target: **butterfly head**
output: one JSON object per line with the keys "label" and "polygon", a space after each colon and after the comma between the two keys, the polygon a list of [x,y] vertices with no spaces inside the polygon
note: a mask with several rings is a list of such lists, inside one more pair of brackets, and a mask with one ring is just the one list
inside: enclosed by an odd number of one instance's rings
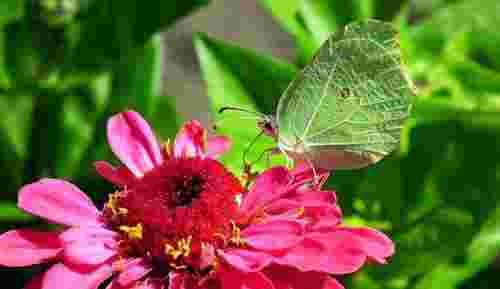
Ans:
{"label": "butterfly head", "polygon": [[259,120],[257,124],[264,134],[270,136],[274,138],[277,138],[278,134],[278,126],[276,120],[274,116],[266,115],[263,119]]}

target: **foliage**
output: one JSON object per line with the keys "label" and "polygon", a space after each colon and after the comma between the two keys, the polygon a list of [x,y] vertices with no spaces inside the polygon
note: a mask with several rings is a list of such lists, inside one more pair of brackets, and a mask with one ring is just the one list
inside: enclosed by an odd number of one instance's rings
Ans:
{"label": "foliage", "polygon": [[[106,121],[112,113],[132,108],[141,112],[149,120],[159,126],[157,130],[164,137],[171,136],[176,130],[180,121],[170,96],[159,96],[159,36],[154,34],[194,10],[207,4],[208,0],[190,0],[173,3],[166,1],[149,1],[147,5],[140,1],[131,0],[119,1],[71,0],[2,0],[0,4],[0,110],[2,114],[0,121],[0,176],[3,194],[0,204],[0,222],[2,231],[36,220],[18,210],[15,205],[16,193],[21,185],[45,176],[72,179],[87,191],[93,193],[96,201],[102,201],[103,193],[113,189],[100,180],[92,169],[92,163],[96,160],[113,158],[106,143],[105,128]],[[22,274],[18,274],[13,288],[20,288],[31,274],[27,271]]]}
{"label": "foliage", "polygon": [[[346,288],[445,288],[488,288],[485,279],[496,257],[500,251],[500,202],[497,191],[500,185],[500,36],[496,30],[499,26],[500,2],[493,0],[472,1],[460,0],[365,0],[343,1],[317,0],[256,0],[295,40],[297,48],[296,59],[291,63],[219,40],[202,33],[195,34],[194,43],[214,113],[223,106],[238,106],[272,115],[283,91],[324,40],[340,26],[359,19],[376,18],[391,21],[400,28],[400,42],[410,75],[420,90],[413,103],[412,116],[405,127],[400,150],[380,163],[362,170],[335,172],[328,183],[338,193],[346,219],[353,224],[367,224],[386,231],[397,243],[397,254],[387,266],[373,266],[345,280]],[[113,5],[114,1],[76,0],[1,0],[0,8],[0,172],[4,195],[0,202],[0,223],[5,230],[34,220],[15,209],[16,192],[21,185],[43,176],[71,178],[87,192],[109,191],[91,170],[93,160],[112,159],[104,134],[105,120],[113,113],[130,107],[140,111],[164,138],[172,136],[181,120],[176,114],[172,98],[158,95],[159,69],[159,39],[155,33],[204,4],[207,0],[155,1],[143,2],[128,0]],[[229,112],[216,118],[219,131],[234,138],[234,149],[223,160],[236,173],[241,174],[242,156],[247,146],[259,132],[255,119]],[[247,155],[248,160],[257,160],[263,151],[274,146],[272,139],[260,138]],[[18,274],[18,289],[31,274],[27,271]],[[254,169],[270,165],[265,153]],[[270,163],[284,163],[283,158],[273,156]],[[100,202],[102,194],[95,194],[94,199]]]}

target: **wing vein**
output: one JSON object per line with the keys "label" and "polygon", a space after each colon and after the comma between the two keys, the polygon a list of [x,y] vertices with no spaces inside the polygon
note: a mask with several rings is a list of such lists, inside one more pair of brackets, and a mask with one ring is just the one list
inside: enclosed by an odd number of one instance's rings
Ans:
{"label": "wing vein", "polygon": [[331,81],[332,81],[335,69],[336,69],[336,63],[332,68],[322,92],[322,95],[317,106],[314,110],[310,118],[309,119],[307,124],[302,135],[301,139],[304,140],[306,135],[312,124],[312,122],[315,118],[319,111],[324,99],[326,96],[327,91]]}

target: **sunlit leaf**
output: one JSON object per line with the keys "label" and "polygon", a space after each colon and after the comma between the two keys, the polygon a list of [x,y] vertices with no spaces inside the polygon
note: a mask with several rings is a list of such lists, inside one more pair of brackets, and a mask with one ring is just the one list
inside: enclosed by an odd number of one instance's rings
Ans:
{"label": "sunlit leaf", "polygon": [[[217,111],[223,106],[234,106],[251,110],[268,112],[293,76],[295,71],[294,67],[268,57],[264,57],[243,49],[215,40],[203,35],[199,35],[195,40],[195,44],[207,88],[207,93],[211,97],[212,105],[211,110],[218,121],[217,126],[221,129],[217,132],[228,134],[233,140],[233,148],[230,154],[224,157],[225,160],[233,170],[238,171],[242,168],[242,155],[246,147],[259,132],[256,123],[257,119],[252,115],[228,112],[225,116],[216,116]],[[274,146],[268,138],[261,138],[262,143],[252,149],[253,157],[257,157],[264,150]]]}

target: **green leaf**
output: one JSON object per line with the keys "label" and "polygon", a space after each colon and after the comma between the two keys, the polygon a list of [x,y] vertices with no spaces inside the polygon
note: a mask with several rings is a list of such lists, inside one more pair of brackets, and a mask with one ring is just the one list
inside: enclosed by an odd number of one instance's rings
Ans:
{"label": "green leaf", "polygon": [[435,66],[429,75],[429,79],[430,83],[426,89],[425,94],[421,94],[416,100],[414,107],[414,115],[418,120],[422,122],[458,120],[467,125],[472,125],[478,127],[500,130],[500,122],[497,116],[500,111],[500,73],[495,72],[469,60],[449,60],[438,66]]}
{"label": "green leaf", "polygon": [[392,20],[395,16],[397,16],[400,11],[406,2],[410,2],[407,0],[371,0],[373,1],[372,5],[373,9],[373,18],[379,19],[381,20],[388,21]]}
{"label": "green leaf", "polygon": [[32,97],[24,95],[0,95],[0,110],[2,113],[0,120],[0,169],[2,177],[4,195],[3,196],[4,199],[15,199],[15,193],[22,182],[23,168],[23,163],[27,153],[27,145],[29,138],[29,131],[31,127]]}
{"label": "green leaf", "polygon": [[332,33],[336,32],[338,28],[346,25],[353,21],[363,19],[361,6],[367,4],[367,0],[355,1],[340,1],[318,0],[299,0],[300,4],[300,13],[308,30],[312,34],[317,45],[321,45]]}
{"label": "green leaf", "polygon": [[10,223],[15,222],[26,222],[33,221],[33,216],[26,213],[25,213],[18,208],[17,207],[15,203],[5,202],[7,201],[1,201],[0,204],[0,222]]}
{"label": "green leaf", "polygon": [[111,93],[112,97],[110,104],[114,112],[126,108],[130,108],[141,112],[146,118],[150,116],[154,106],[158,92],[158,88],[160,81],[160,39],[158,35],[149,41],[143,49],[139,50],[137,54],[131,56],[113,67],[112,76],[113,76]]}
{"label": "green leaf", "polygon": [[172,96],[159,96],[153,109],[153,113],[149,119],[154,126],[155,133],[164,141],[168,139],[173,139],[177,133],[180,127],[184,121],[181,116],[177,113],[175,103],[175,98]]}
{"label": "green leaf", "polygon": [[[92,134],[85,150],[81,153],[82,157],[80,164],[84,170],[77,174],[79,177],[87,173],[93,162],[97,160],[108,159],[113,158],[106,141],[106,122],[111,115],[128,109],[132,109],[138,111],[148,120],[156,110],[156,106],[162,104],[157,95],[158,86],[160,81],[160,41],[159,37],[155,37],[149,41],[143,49],[136,51],[139,52],[124,59],[123,63],[113,66],[112,72],[104,75],[100,80],[96,79],[94,83],[94,99],[99,100],[96,104],[100,106],[101,113],[97,114],[97,118],[93,120]],[[176,118],[175,114],[172,118]]]}
{"label": "green leaf", "polygon": [[[281,95],[288,86],[290,82],[298,70],[292,65],[283,61],[266,56],[258,55],[256,52],[238,47],[232,44],[217,40],[201,34],[198,38],[197,43],[201,41],[206,48],[229,73],[236,76],[239,80],[244,89],[255,103],[259,111],[269,114],[275,113],[276,106]],[[218,107],[225,106],[222,102]],[[214,99],[217,96],[213,95]]]}
{"label": "green leaf", "polygon": [[[496,0],[485,0],[480,3],[476,1],[462,1],[439,10],[428,20],[414,27],[402,29],[402,41],[407,40],[406,44],[408,49],[407,51],[412,69],[419,68],[419,71],[424,71],[426,67],[434,63],[438,63],[449,46],[449,42],[461,37],[462,34],[467,33],[465,45],[462,45],[462,51],[455,51],[454,55],[461,54],[478,62],[496,69],[500,67],[499,57],[500,53],[500,37],[497,32],[496,28],[500,23],[500,19],[496,16],[500,11],[500,6]],[[474,10],[474,14],[469,12]]]}
{"label": "green leaf", "polygon": [[48,176],[53,176],[55,173],[57,160],[60,156],[58,146],[64,141],[63,134],[63,111],[65,99],[63,96],[56,94],[49,90],[39,90],[33,100],[33,113],[28,144],[27,155],[24,170],[24,177],[23,182],[30,182],[37,178]]}
{"label": "green leaf", "polygon": [[0,130],[7,139],[6,140],[7,146],[12,146],[14,155],[21,159],[25,158],[28,150],[27,145],[29,137],[29,131],[31,127],[31,115],[33,108],[33,97],[29,95],[0,95],[0,111],[2,111],[2,116],[0,119]]}
{"label": "green leaf", "polygon": [[198,8],[207,4],[209,0],[166,1],[156,0],[145,3],[135,0],[125,0],[118,4],[108,1],[95,1],[81,14],[81,33],[73,55],[74,62],[80,69],[91,70],[98,68],[105,68],[112,63],[123,63],[124,59],[135,53],[135,49],[140,48],[148,41],[153,34],[170,25],[180,18]]}
{"label": "green leaf", "polygon": [[432,272],[420,280],[416,287],[418,289],[428,288],[435,284],[439,284],[439,288],[448,289],[458,288],[462,281],[472,277],[476,273],[485,268],[494,260],[500,251],[500,207],[498,207],[490,215],[478,234],[474,238],[468,247],[462,264],[443,264],[433,269]]}
{"label": "green leaf", "polygon": [[25,0],[2,0],[0,3],[0,29],[3,24],[4,24],[9,22],[17,18],[22,17],[24,10],[25,4]]}
{"label": "green leaf", "polygon": [[58,156],[54,170],[54,176],[63,178],[75,175],[80,170],[86,171],[90,168],[82,168],[80,161],[85,150],[91,141],[92,131],[92,126],[91,126],[93,118],[89,118],[88,114],[89,111],[79,105],[81,103],[77,100],[83,96],[66,96],[64,103],[63,112],[61,116],[62,127],[61,128],[61,138],[65,141],[52,145],[57,146]]}
{"label": "green leaf", "polygon": [[[195,39],[195,45],[208,93],[212,100],[211,111],[215,114],[222,106],[234,106],[256,111],[261,110],[267,112],[276,104],[276,100],[293,77],[295,70],[293,66],[270,58],[261,56],[247,50],[212,39],[204,35],[198,35]],[[225,133],[233,139],[232,151],[223,158],[232,170],[236,171],[241,169],[243,153],[246,147],[259,132],[255,119],[245,119],[248,115],[233,114],[234,119],[224,115],[218,123],[220,133]],[[266,138],[251,150],[257,154],[252,156],[258,158],[258,154],[267,148],[273,148],[272,142]]]}

